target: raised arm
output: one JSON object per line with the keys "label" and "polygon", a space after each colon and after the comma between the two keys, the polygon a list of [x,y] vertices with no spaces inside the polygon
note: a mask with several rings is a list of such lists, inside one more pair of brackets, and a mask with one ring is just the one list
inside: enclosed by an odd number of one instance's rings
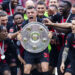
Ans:
{"label": "raised arm", "polygon": [[54,23],[47,18],[43,20],[44,24],[48,26],[58,27],[63,28],[71,28],[72,24],[70,23]]}

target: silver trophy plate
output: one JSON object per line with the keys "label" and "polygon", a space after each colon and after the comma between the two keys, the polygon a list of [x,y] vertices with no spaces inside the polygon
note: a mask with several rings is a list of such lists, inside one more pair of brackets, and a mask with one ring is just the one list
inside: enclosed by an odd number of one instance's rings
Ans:
{"label": "silver trophy plate", "polygon": [[49,31],[47,27],[43,24],[38,22],[33,22],[26,24],[23,28],[21,32],[22,39],[21,43],[25,50],[31,53],[38,53],[43,51],[47,48],[50,41],[50,38],[48,36]]}

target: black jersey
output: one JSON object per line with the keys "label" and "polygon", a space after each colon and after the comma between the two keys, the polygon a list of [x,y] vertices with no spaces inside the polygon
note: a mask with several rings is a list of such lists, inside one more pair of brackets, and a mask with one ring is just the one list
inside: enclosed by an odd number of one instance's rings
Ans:
{"label": "black jersey", "polygon": [[68,47],[70,51],[70,56],[72,62],[72,58],[74,62],[75,56],[75,34],[71,33],[69,34],[68,35],[65,43],[65,47]]}
{"label": "black jersey", "polygon": [[66,72],[70,72],[71,74],[75,75],[75,34],[71,33],[69,33],[66,40],[65,45],[65,47],[69,48],[68,60],[69,59],[70,60],[69,64],[66,69]]}
{"label": "black jersey", "polygon": [[[54,22],[62,23],[61,22],[61,21],[63,17],[63,16],[58,13],[55,15],[51,16],[51,20]],[[71,21],[73,18],[74,16],[75,18],[75,14],[70,13],[68,17],[69,17],[67,21],[69,23],[71,23]],[[66,18],[65,17],[65,19],[66,19]]]}
{"label": "black jersey", "polygon": [[[18,49],[14,44],[12,40],[8,39],[7,39],[5,40],[4,41],[4,53],[6,57],[3,61],[1,58],[1,53],[0,56],[0,63],[1,61],[5,62],[5,61],[10,59],[8,58],[12,56],[15,57],[17,56],[17,49]],[[0,41],[0,43],[1,43],[1,42]]]}

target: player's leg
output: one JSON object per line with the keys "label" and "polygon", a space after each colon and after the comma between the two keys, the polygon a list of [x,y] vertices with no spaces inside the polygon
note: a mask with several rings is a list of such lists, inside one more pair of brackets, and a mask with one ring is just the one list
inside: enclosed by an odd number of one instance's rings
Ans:
{"label": "player's leg", "polygon": [[24,66],[24,75],[31,75],[32,64],[34,63],[34,58],[32,54],[33,53],[30,53],[26,51],[24,53],[24,59],[26,63]]}
{"label": "player's leg", "polygon": [[40,58],[41,65],[42,73],[44,75],[50,75],[49,72],[49,55],[48,48],[42,52]]}

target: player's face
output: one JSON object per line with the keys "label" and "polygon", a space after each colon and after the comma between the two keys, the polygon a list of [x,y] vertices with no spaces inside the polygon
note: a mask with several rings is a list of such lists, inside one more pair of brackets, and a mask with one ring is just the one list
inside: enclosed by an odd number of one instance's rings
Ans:
{"label": "player's face", "polygon": [[2,16],[1,19],[1,25],[2,25],[6,26],[8,22],[8,17],[6,16]]}
{"label": "player's face", "polygon": [[59,11],[62,16],[67,10],[67,4],[63,2],[60,2],[59,5]]}
{"label": "player's face", "polygon": [[12,4],[15,6],[18,4],[18,0],[11,0]]}
{"label": "player's face", "polygon": [[26,9],[27,8],[30,6],[31,6],[35,7],[35,3],[31,0],[27,0],[26,4],[25,5]]}
{"label": "player's face", "polygon": [[32,21],[36,20],[37,13],[35,9],[27,9],[27,11],[26,12],[29,20]]}
{"label": "player's face", "polygon": [[3,30],[0,31],[0,40],[5,40],[7,37],[7,33],[8,35],[6,27],[3,27]]}
{"label": "player's face", "polygon": [[43,16],[46,10],[46,9],[45,5],[37,5],[37,15],[39,16]]}
{"label": "player's face", "polygon": [[57,4],[57,0],[50,0],[49,5],[56,5],[57,7],[58,2]]}
{"label": "player's face", "polygon": [[14,21],[16,25],[17,23],[17,25],[22,23],[24,21],[23,17],[19,14],[17,14],[16,16],[15,14]]}
{"label": "player's face", "polygon": [[24,12],[24,8],[21,6],[17,6],[15,10],[15,12],[25,13]]}

